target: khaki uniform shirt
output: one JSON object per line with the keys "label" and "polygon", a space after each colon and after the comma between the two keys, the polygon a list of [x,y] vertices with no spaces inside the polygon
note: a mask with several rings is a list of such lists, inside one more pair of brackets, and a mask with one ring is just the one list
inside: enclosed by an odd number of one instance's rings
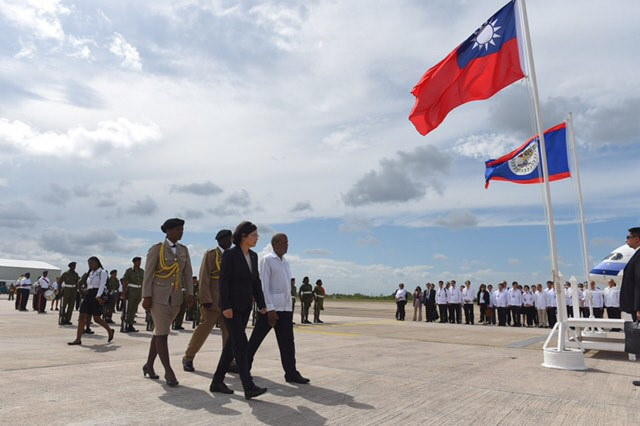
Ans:
{"label": "khaki uniform shirt", "polygon": [[207,251],[203,258],[199,275],[199,294],[200,304],[212,304],[214,310],[219,310],[220,290],[219,282],[221,265],[223,250],[217,247]]}
{"label": "khaki uniform shirt", "polygon": [[[160,304],[176,306],[181,305],[183,301],[182,292],[182,288],[185,288],[188,295],[193,295],[192,268],[189,253],[187,247],[179,243],[176,244],[176,251],[175,255],[166,240],[164,242],[158,243],[151,247],[147,255],[143,282],[142,285],[142,297],[151,297],[154,304]],[[171,268],[176,262],[178,266],[177,272],[166,277],[158,276],[166,274],[161,265],[160,255],[163,250],[165,267]]]}

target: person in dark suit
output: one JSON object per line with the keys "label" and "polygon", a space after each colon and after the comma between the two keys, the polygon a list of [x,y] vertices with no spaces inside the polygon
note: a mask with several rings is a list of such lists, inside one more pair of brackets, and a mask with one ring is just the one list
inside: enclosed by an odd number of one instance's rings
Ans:
{"label": "person in dark suit", "polygon": [[[633,320],[640,321],[640,250],[637,250],[624,268],[622,282],[620,292],[620,309],[624,312],[631,314]],[[640,247],[640,227],[635,227],[628,230],[629,233],[626,238],[626,244],[631,248],[635,250]],[[640,386],[640,380],[634,380],[633,383],[636,386]]]}
{"label": "person in dark suit", "polygon": [[220,278],[220,307],[230,336],[226,341],[210,386],[210,391],[228,394],[234,393],[223,382],[225,375],[233,358],[235,357],[246,399],[250,399],[265,393],[267,389],[255,385],[250,373],[248,354],[248,343],[245,331],[254,299],[260,311],[263,315],[267,312],[258,269],[258,255],[250,249],[257,244],[258,236],[257,228],[252,222],[244,221],[237,226],[233,235],[234,247],[224,252],[221,263]]}
{"label": "person in dark suit", "polygon": [[426,289],[424,293],[424,302],[426,309],[426,322],[433,322],[439,318],[437,311],[435,299],[436,295],[436,290],[435,292],[434,284],[428,283]]}

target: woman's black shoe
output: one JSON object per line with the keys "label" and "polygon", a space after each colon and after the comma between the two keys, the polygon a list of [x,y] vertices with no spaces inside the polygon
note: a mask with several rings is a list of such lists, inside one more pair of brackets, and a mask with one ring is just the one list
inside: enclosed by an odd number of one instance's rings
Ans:
{"label": "woman's black shoe", "polygon": [[149,369],[149,368],[145,363],[142,368],[143,373],[143,377],[145,377],[148,375],[150,379],[159,379],[159,377],[154,371]]}
{"label": "woman's black shoe", "polygon": [[210,386],[210,392],[215,393],[232,394],[235,392],[234,391],[227,387],[225,383],[221,382],[212,382]]}
{"label": "woman's black shoe", "polygon": [[172,379],[168,379],[165,375],[166,384],[170,387],[177,387],[179,383],[177,379],[176,378]]}

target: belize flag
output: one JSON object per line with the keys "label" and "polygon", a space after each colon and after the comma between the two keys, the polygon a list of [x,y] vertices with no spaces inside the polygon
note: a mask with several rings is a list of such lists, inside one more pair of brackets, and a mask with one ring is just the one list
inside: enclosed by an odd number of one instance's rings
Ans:
{"label": "belize flag", "polygon": [[525,76],[521,63],[520,54],[523,50],[519,47],[517,16],[515,12],[515,0],[512,0],[488,20],[443,60],[426,72],[412,91],[416,101],[409,118],[419,133],[425,135],[438,126],[451,110],[462,104],[472,101],[486,99],[492,96],[500,90]]}
{"label": "belize flag", "polygon": [[[543,182],[539,139],[538,134],[530,139],[517,149],[497,159],[486,161],[485,177],[486,181],[484,188],[488,188],[490,180],[499,180],[522,184],[530,184]],[[549,181],[560,180],[571,176],[569,169],[566,142],[566,124],[562,123],[545,131],[544,135],[549,177]]]}

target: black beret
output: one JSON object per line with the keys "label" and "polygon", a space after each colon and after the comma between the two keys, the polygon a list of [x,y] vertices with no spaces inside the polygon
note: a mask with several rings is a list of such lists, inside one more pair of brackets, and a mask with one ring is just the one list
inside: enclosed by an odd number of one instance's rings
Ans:
{"label": "black beret", "polygon": [[221,230],[216,234],[215,239],[218,241],[228,236],[230,236],[232,235],[232,231],[227,229],[222,229],[224,230]]}
{"label": "black beret", "polygon": [[132,262],[141,261],[141,257],[137,256],[133,258],[132,261]]}
{"label": "black beret", "polygon": [[68,265],[68,267],[71,267],[73,264],[75,267],[76,263],[77,262],[70,262]]}
{"label": "black beret", "polygon": [[167,220],[166,220],[162,226],[161,227],[161,231],[166,233],[166,231],[184,225],[185,221],[181,219],[177,218],[172,218]]}

